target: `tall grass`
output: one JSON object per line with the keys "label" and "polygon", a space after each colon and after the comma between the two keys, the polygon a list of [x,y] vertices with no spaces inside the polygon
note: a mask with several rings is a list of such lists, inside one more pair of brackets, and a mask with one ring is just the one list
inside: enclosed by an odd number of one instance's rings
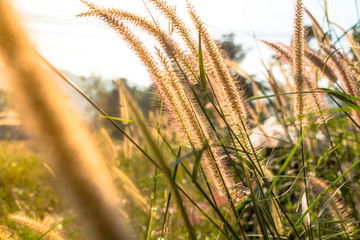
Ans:
{"label": "tall grass", "polygon": [[[314,17],[305,9],[301,0],[295,0],[294,32],[291,46],[267,41],[262,41],[280,57],[271,64],[264,64],[266,71],[265,81],[261,83],[231,62],[213,39],[191,3],[187,1],[188,15],[194,24],[187,26],[174,7],[163,0],[149,0],[145,2],[160,12],[170,23],[174,31],[171,35],[154,19],[112,8],[101,8],[90,2],[82,1],[88,9],[79,17],[97,17],[119,34],[139,58],[149,73],[161,102],[159,113],[153,113],[151,118],[145,119],[122,83],[117,81],[122,106],[120,119],[132,119],[125,124],[118,124],[95,103],[70,81],[43,59],[44,63],[70,84],[81,94],[124,135],[120,155],[106,131],[102,128],[102,134],[110,150],[109,172],[83,124],[66,110],[63,99],[36,62],[30,47],[5,2],[0,4],[0,50],[20,102],[19,107],[29,121],[42,145],[47,151],[56,175],[68,191],[81,220],[88,226],[87,237],[94,239],[129,239],[121,219],[134,228],[135,238],[154,239],[359,239],[359,188],[357,172],[360,160],[358,135],[360,107],[357,54],[356,49],[353,56],[334,47],[330,36],[326,35]],[[304,37],[303,12],[310,17],[315,38],[320,46],[312,49]],[[231,70],[236,71],[251,81],[255,96],[248,99],[244,97],[245,85],[241,85]],[[136,26],[158,42],[154,49],[147,48],[142,40],[137,37],[131,26]],[[141,214],[129,208],[121,213],[113,201],[119,197],[124,201],[131,201]],[[111,174],[123,185],[118,187],[123,194],[117,194]],[[279,81],[274,66],[279,68],[287,82]],[[328,82],[329,88],[317,88],[320,79]],[[167,125],[167,118],[170,119],[172,130]]]}

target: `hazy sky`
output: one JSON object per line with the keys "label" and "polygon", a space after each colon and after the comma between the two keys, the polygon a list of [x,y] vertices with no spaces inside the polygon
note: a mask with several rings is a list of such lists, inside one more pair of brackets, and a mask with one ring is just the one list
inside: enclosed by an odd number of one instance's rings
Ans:
{"label": "hazy sky", "polygon": [[[90,18],[78,18],[74,16],[87,8],[78,0],[13,0],[17,11],[20,15],[29,34],[34,44],[39,51],[43,55],[58,68],[65,69],[79,75],[86,75],[95,74],[102,75],[107,78],[115,78],[122,77],[126,78],[132,83],[145,86],[150,83],[148,76],[144,68],[132,52],[113,31],[96,19]],[[288,0],[193,0],[192,2],[214,38],[219,39],[222,34],[234,32],[236,41],[243,44],[245,48],[250,48],[249,53],[242,66],[246,70],[252,74],[261,72],[262,68],[259,62],[260,57],[255,45],[254,34],[260,39],[279,41],[288,44],[291,36],[293,21],[294,1]],[[338,23],[346,29],[356,23],[359,19],[357,11],[357,0],[327,0],[330,20]],[[131,11],[146,16],[150,16],[141,0],[92,0],[100,6],[113,7]],[[323,9],[324,0],[304,0],[304,4],[316,17],[320,24],[325,24]],[[176,5],[180,15],[187,19],[185,8],[185,0],[169,0],[168,2]],[[264,48],[260,48],[265,60],[269,57],[270,52]],[[143,34],[138,35],[143,41],[148,42],[148,37]],[[159,18],[160,23],[167,29],[167,22]],[[152,8],[152,13],[157,12]]]}

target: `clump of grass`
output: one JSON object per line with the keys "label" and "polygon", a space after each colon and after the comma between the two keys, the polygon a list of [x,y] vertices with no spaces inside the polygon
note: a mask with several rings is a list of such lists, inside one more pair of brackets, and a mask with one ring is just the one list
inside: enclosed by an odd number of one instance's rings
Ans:
{"label": "clump of grass", "polygon": [[[187,1],[188,12],[194,26],[187,26],[173,7],[163,0],[148,0],[170,23],[179,38],[175,38],[162,29],[158,23],[129,12],[108,8],[100,8],[91,3],[84,1],[89,10],[78,15],[82,17],[94,16],[99,18],[115,30],[140,58],[150,74],[169,115],[184,137],[184,141],[189,144],[194,152],[201,152],[201,156],[197,158],[193,164],[192,180],[198,190],[203,190],[197,182],[196,176],[197,166],[199,160],[205,183],[210,182],[207,186],[213,201],[202,191],[203,195],[223,222],[226,230],[233,233],[234,229],[219,211],[213,192],[221,196],[227,196],[235,219],[240,219],[232,202],[233,194],[237,197],[242,195],[240,186],[244,186],[246,194],[250,197],[257,221],[257,226],[264,238],[281,238],[287,227],[292,229],[291,237],[302,238],[294,223],[294,217],[283,207],[284,203],[278,200],[274,192],[280,190],[274,186],[280,180],[270,169],[277,171],[278,167],[264,164],[262,152],[255,148],[250,140],[250,122],[259,126],[268,143],[271,136],[266,136],[267,132],[262,126],[257,113],[245,101],[242,88],[231,74],[227,65],[226,57],[212,38],[191,3]],[[300,219],[306,219],[305,232],[312,239],[314,215],[308,213],[312,207],[307,180],[309,165],[314,155],[307,154],[305,148],[313,149],[315,142],[307,136],[307,131],[314,128],[318,124],[325,125],[325,136],[329,139],[331,147],[335,147],[327,125],[329,119],[323,92],[316,90],[317,78],[312,70],[323,71],[331,83],[335,83],[340,75],[335,62],[324,60],[323,56],[306,46],[304,36],[303,16],[304,8],[301,0],[296,0],[293,42],[291,47],[276,43],[264,42],[278,53],[283,61],[291,66],[294,88],[288,81],[287,88],[294,93],[293,110],[289,110],[285,88],[276,79],[272,69],[267,69],[269,84],[276,97],[275,103],[270,99],[266,109],[274,108],[267,114],[274,114],[282,124],[289,141],[293,144],[293,123],[300,129],[298,141],[288,155],[279,159],[286,159],[284,165],[280,165],[280,175],[295,157],[302,167],[300,171],[305,183],[294,183],[297,187],[303,188],[305,184],[305,191],[300,193],[297,209],[303,208]],[[139,27],[158,41],[155,51],[149,51],[130,29],[127,25],[134,25]],[[314,30],[318,38],[322,36],[325,42],[330,40],[312,17]],[[237,229],[242,236],[247,238],[240,220]],[[211,118],[207,109],[211,109],[216,116]],[[281,68],[282,72],[288,80],[285,70]],[[307,100],[307,96],[311,96],[311,104]],[[185,173],[191,174],[184,165]],[[205,103],[212,106],[205,108]],[[257,202],[258,197],[264,202]],[[295,111],[295,119],[291,116]],[[269,162],[273,161],[270,155]],[[265,89],[260,90],[265,94]],[[226,237],[227,233],[221,232]]]}
{"label": "clump of grass", "polygon": [[[218,152],[212,139],[214,134],[211,129],[207,126],[207,119],[197,102],[188,82],[179,78],[170,64],[171,60],[176,61],[175,56],[181,55],[181,52],[176,52],[179,48],[171,48],[174,44],[166,42],[162,44],[163,50],[167,55],[163,55],[161,51],[158,51],[159,64],[157,63],[150,53],[129,29],[120,21],[124,18],[140,25],[149,32],[156,33],[158,40],[163,37],[162,32],[144,18],[111,9],[100,9],[94,5],[84,1],[90,10],[78,16],[97,16],[119,33],[143,62],[151,76],[168,111],[173,120],[183,134],[187,142],[196,150],[203,148],[204,142],[209,142],[210,149],[205,149],[201,163],[203,169],[206,177],[216,189],[218,194],[226,196],[230,194],[225,191],[232,188],[234,184],[232,178],[225,169],[226,159],[222,156],[218,156]],[[189,31],[185,29],[185,25],[178,21],[181,21],[164,2],[154,2],[169,17],[173,18],[177,25],[181,30],[184,38],[187,39],[189,46],[194,46],[193,41],[189,35]],[[188,79],[192,76],[185,76],[181,76]],[[173,51],[175,54],[169,56]],[[182,69],[179,64],[180,70]]]}
{"label": "clump of grass", "polygon": [[17,214],[12,214],[8,217],[12,220],[17,222],[18,223],[28,227],[41,235],[43,239],[54,240],[64,240],[64,239],[58,231],[49,226],[47,226],[40,222],[36,220],[29,217],[22,213],[15,213]]}

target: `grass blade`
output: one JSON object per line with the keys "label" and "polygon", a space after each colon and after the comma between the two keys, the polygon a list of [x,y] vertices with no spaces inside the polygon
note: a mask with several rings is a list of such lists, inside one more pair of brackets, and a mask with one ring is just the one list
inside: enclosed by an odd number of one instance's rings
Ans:
{"label": "grass blade", "polygon": [[335,196],[339,191],[348,181],[348,180],[346,181],[338,188],[334,192],[324,204],[320,209],[318,215],[318,217],[322,217],[321,216],[327,207],[330,202],[332,201]]}
{"label": "grass blade", "polygon": [[271,184],[268,192],[271,192],[275,185],[279,179],[279,177],[278,175],[281,175],[284,171],[292,159],[297,150],[301,144],[302,141],[304,137],[309,129],[309,127],[307,127],[303,132],[301,136],[291,151],[289,155],[285,161],[284,162],[278,173],[274,180]]}
{"label": "grass blade", "polygon": [[360,101],[360,98],[355,97],[351,95],[340,92],[334,91],[330,89],[322,88],[321,89],[323,90],[328,94],[334,97],[335,97],[340,100],[351,108],[357,112],[360,112],[360,107],[355,103],[352,101]]}
{"label": "grass blade", "polygon": [[[166,221],[168,211],[171,199],[172,194],[170,191],[169,193],[166,204],[166,208],[165,210],[163,223],[162,228],[162,234],[164,233],[164,229]],[[173,180],[175,183],[178,167],[180,165],[176,165],[173,172]],[[178,158],[180,157],[181,153],[181,147],[180,145],[178,152]]]}
{"label": "grass blade", "polygon": [[317,204],[337,183],[343,178],[353,169],[358,165],[360,164],[360,160],[356,162],[348,169],[342,174],[327,188],[322,192],[320,196],[318,196],[305,212],[302,214],[295,224],[295,226],[299,225],[299,224],[304,218]]}
{"label": "grass blade", "polygon": [[59,225],[65,222],[68,218],[69,217],[65,217],[64,219],[54,225],[48,230],[40,236],[37,240],[40,240],[44,238],[45,236]]}
{"label": "grass blade", "polygon": [[103,118],[110,119],[118,121],[123,122],[133,123],[133,121],[131,120],[119,118],[110,116],[100,115],[99,117]]}
{"label": "grass blade", "polygon": [[196,158],[193,169],[192,176],[192,180],[194,183],[197,179],[197,174],[200,167],[200,163],[203,151],[207,149],[208,149],[208,145],[206,141],[204,144],[204,145],[203,149],[199,152],[195,153]]}

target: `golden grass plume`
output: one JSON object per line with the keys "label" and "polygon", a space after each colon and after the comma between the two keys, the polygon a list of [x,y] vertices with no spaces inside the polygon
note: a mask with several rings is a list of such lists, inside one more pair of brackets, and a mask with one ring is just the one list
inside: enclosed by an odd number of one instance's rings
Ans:
{"label": "golden grass plume", "polygon": [[[168,47],[167,36],[155,26],[143,18],[127,13],[119,11],[99,8],[93,4],[83,1],[89,8],[90,10],[78,16],[96,16],[106,23],[118,33],[122,36],[123,40],[127,42],[143,63],[150,74],[169,114],[172,118],[172,120],[183,134],[186,141],[195,149],[202,149],[205,142],[209,142],[210,148],[205,150],[203,156],[201,163],[206,177],[216,189],[218,194],[223,195],[230,195],[225,191],[232,188],[234,184],[226,165],[227,161],[215,146],[214,134],[209,127],[206,119],[194,97],[191,88],[190,83],[180,78],[173,68],[173,62],[175,55],[168,53],[174,51],[179,55],[184,55],[180,51],[178,47],[174,47],[171,51]],[[123,22],[124,19],[141,26],[160,39],[165,41],[159,41],[162,48],[156,50],[158,61],[156,61],[140,40],[133,34]],[[184,25],[177,16],[172,19],[187,38],[189,45],[197,49]],[[169,6],[163,2],[159,1],[153,1],[159,7],[164,14],[173,14]],[[184,65],[189,66],[189,62],[183,61],[183,65],[178,66],[182,69]],[[172,47],[177,45],[169,40]],[[192,78],[191,75],[184,75],[188,79]],[[188,68],[192,71],[192,67]]]}
{"label": "golden grass plume", "polygon": [[65,238],[55,229],[50,229],[53,227],[45,225],[39,221],[29,217],[22,213],[21,213],[10,214],[9,219],[10,219],[33,230],[33,231],[43,235],[44,234],[43,238],[49,240],[64,240]]}

